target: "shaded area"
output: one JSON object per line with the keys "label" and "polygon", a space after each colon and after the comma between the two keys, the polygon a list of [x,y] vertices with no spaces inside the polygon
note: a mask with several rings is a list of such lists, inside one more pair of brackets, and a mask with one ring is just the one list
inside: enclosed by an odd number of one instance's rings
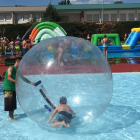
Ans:
{"label": "shaded area", "polygon": [[28,116],[24,113],[22,114],[14,115],[16,119],[23,119],[27,117]]}

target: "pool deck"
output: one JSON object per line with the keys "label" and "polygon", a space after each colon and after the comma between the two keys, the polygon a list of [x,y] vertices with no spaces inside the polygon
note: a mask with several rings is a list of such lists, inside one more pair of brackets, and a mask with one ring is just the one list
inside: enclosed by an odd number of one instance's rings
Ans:
{"label": "pool deck", "polygon": [[[108,61],[110,65],[110,67],[113,73],[129,72],[140,72],[140,57],[132,57],[130,58],[108,58]],[[0,75],[4,73],[8,67],[8,66],[5,65],[5,59],[10,57],[0,57]]]}

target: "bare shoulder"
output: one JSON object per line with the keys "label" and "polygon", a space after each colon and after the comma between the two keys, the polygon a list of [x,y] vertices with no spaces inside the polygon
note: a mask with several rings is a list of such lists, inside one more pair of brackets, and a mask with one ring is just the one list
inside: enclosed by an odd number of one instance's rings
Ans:
{"label": "bare shoulder", "polygon": [[61,105],[60,105],[56,107],[56,110],[59,110],[61,107]]}
{"label": "bare shoulder", "polygon": [[10,67],[9,66],[8,71],[12,71],[13,69],[14,68]]}

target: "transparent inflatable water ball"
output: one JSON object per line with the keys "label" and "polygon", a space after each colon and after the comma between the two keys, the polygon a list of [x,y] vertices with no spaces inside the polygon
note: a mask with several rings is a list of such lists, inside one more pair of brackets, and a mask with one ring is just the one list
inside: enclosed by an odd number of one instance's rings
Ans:
{"label": "transparent inflatable water ball", "polygon": [[[52,122],[57,118],[58,113],[54,116],[50,124],[46,123],[49,117],[55,108],[60,105],[59,101],[62,96],[67,97],[67,103],[76,114],[71,120],[70,124],[70,128],[77,127],[87,126],[95,120],[103,113],[110,103],[112,96],[112,74],[108,62],[100,50],[94,45],[86,40],[74,37],[53,37],[45,40],[37,44],[30,49],[23,58],[19,66],[17,74],[17,78],[16,87],[18,99],[21,106],[24,111],[27,115],[29,117],[41,126],[45,128],[51,127]],[[33,82],[41,81],[41,83],[36,87],[30,84],[26,80]]]}

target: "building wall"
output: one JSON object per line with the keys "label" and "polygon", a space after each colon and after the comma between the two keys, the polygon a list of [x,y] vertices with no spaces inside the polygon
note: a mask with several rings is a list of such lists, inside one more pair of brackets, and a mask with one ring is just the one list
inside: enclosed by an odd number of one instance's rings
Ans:
{"label": "building wall", "polygon": [[36,20],[41,21],[41,18],[43,13],[36,13],[22,12],[23,13],[19,12],[20,13],[16,12],[18,13],[2,13],[4,14],[0,13],[0,24],[16,24],[14,23],[19,24],[20,24],[29,22],[32,18],[36,18]]}
{"label": "building wall", "polygon": [[10,13],[6,13],[4,14],[0,14],[0,24],[12,24],[12,14]]}
{"label": "building wall", "polygon": [[33,18],[34,18],[39,21],[41,21],[41,18],[43,13],[27,13],[25,12],[24,14],[20,13],[16,13],[15,16],[15,23],[19,24],[24,23],[30,22],[29,21]]}
{"label": "building wall", "polygon": [[[99,22],[101,19],[101,12],[99,11],[85,11],[84,13],[84,17],[85,21],[90,22],[94,22],[92,21]],[[98,15],[99,17],[98,21],[95,20],[94,15]]]}
{"label": "building wall", "polygon": [[62,21],[64,21],[69,22],[67,21],[74,22],[80,22],[80,12],[78,13],[59,13],[60,16]]}
{"label": "building wall", "polygon": [[136,12],[137,16],[137,20],[139,20],[140,22],[140,10],[137,10],[137,14]]}
{"label": "building wall", "polygon": [[[0,7],[0,24],[16,24],[14,23],[20,24],[29,22],[32,18],[36,18],[39,21],[41,21],[41,18],[43,13],[46,9],[46,6],[31,6],[27,7],[21,6],[23,7]],[[140,20],[140,10],[113,10],[107,11],[109,10],[103,10],[105,11],[99,10],[101,11],[83,11],[84,15],[84,17],[83,21],[88,22],[95,22],[99,23],[103,22],[120,21],[129,21]],[[60,18],[61,16],[62,21],[71,22],[80,22],[81,20],[81,11],[68,11],[66,12],[59,12]]]}
{"label": "building wall", "polygon": [[70,14],[69,17],[69,21],[74,22],[80,22],[80,14]]}
{"label": "building wall", "polygon": [[[85,21],[90,22],[99,22],[106,21],[104,22],[109,21],[129,21],[140,20],[140,10],[120,10],[118,11],[85,11],[84,18],[85,16]],[[97,18],[97,15],[99,15],[99,19],[98,21],[94,20],[94,16],[96,20]],[[102,16],[103,15],[105,16]]]}

